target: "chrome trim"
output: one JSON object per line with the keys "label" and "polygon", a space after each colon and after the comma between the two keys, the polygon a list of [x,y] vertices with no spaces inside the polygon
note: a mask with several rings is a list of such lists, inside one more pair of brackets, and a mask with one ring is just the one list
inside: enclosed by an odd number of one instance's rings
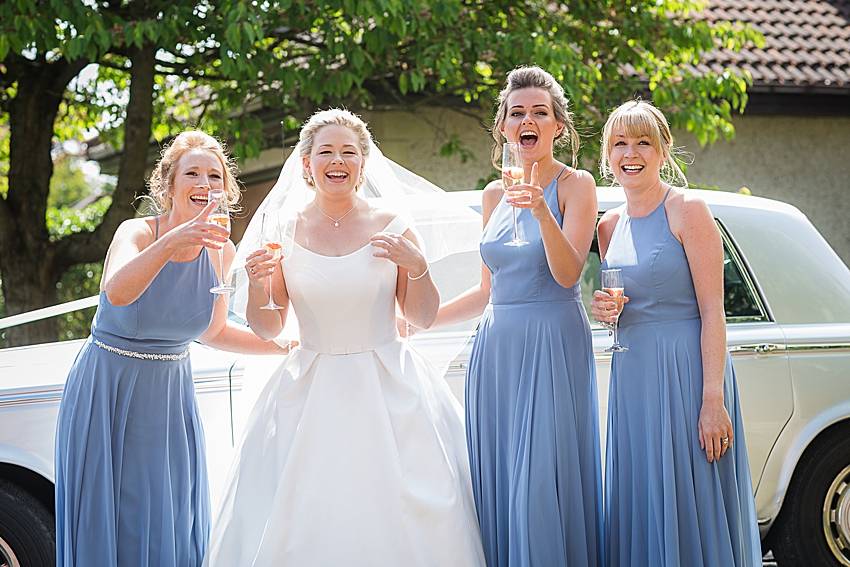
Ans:
{"label": "chrome trim", "polygon": [[796,353],[800,352],[813,351],[817,352],[824,351],[850,351],[850,343],[813,343],[811,344],[797,344],[789,345],[786,347],[788,351],[792,351]]}
{"label": "chrome trim", "polygon": [[742,322],[775,321],[775,319],[766,301],[765,301],[763,292],[744,261],[732,235],[721,219],[715,217],[715,221],[720,231],[724,246],[729,252],[731,258],[737,265],[746,285],[753,291],[755,300],[761,314],[761,319],[755,318],[750,318],[734,317],[732,322]]}
{"label": "chrome trim", "polygon": [[29,392],[18,394],[7,395],[0,397],[0,408],[57,402],[61,400],[63,389],[53,389],[39,392]]}
{"label": "chrome trim", "polygon": [[733,356],[751,354],[764,355],[776,352],[779,353],[784,353],[787,348],[783,345],[768,343],[763,343],[761,344],[754,344],[736,345],[728,348],[729,353]]}
{"label": "chrome trim", "polygon": [[[62,395],[64,388],[31,392],[24,392],[16,394],[8,394],[4,395],[0,394],[0,408],[15,407],[38,404],[52,403],[61,401]],[[196,379],[193,381],[196,392],[210,393],[216,391],[228,391],[230,388],[230,377],[226,376],[218,376],[213,378],[206,378]]]}
{"label": "chrome trim", "polygon": [[7,567],[21,567],[20,563],[14,551],[8,543],[2,538],[0,538],[0,564]]}
{"label": "chrome trim", "polygon": [[850,566],[850,525],[850,475],[850,465],[847,465],[835,478],[825,495],[822,510],[823,535],[836,561],[844,566]]}
{"label": "chrome trim", "polygon": [[601,352],[594,352],[594,358],[597,363],[602,362],[606,362],[610,364],[613,356],[613,352],[599,351]]}

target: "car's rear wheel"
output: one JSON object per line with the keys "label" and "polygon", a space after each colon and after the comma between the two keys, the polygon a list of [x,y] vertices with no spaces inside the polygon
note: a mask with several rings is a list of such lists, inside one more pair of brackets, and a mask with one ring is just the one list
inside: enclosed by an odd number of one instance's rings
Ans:
{"label": "car's rear wheel", "polygon": [[0,480],[0,567],[53,567],[56,561],[55,554],[55,523],[52,515],[42,503],[14,484]]}
{"label": "car's rear wheel", "polygon": [[816,442],[805,454],[804,461],[799,464],[789,487],[782,509],[770,534],[771,546],[779,567],[798,567],[819,566],[850,567],[850,431],[845,427]]}

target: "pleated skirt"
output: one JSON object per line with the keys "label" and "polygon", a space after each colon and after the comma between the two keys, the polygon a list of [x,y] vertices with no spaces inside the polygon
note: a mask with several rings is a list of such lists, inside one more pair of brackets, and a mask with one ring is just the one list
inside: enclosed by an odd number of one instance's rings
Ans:
{"label": "pleated skirt", "polygon": [[558,566],[581,567],[601,565],[602,489],[596,374],[589,323],[580,299],[564,301],[488,306],[483,316],[470,359],[466,389],[467,432],[473,488],[488,567]]}
{"label": "pleated skirt", "polygon": [[196,402],[189,358],[178,361],[140,360],[105,351],[92,343],[91,337],[81,350],[68,377],[58,419],[55,450],[57,567],[119,566],[124,567],[189,567],[201,565],[209,536],[210,510],[203,431]]}
{"label": "pleated skirt", "polygon": [[702,359],[700,343],[701,320],[691,319],[625,327],[620,330],[620,342],[630,349],[626,352],[613,354],[610,388],[605,482],[607,562],[612,567],[680,567],[753,567],[762,565],[760,541],[735,374],[727,353],[724,383],[724,402],[732,422],[734,441],[732,447],[720,460],[710,464],[699,444],[698,424],[702,401]]}

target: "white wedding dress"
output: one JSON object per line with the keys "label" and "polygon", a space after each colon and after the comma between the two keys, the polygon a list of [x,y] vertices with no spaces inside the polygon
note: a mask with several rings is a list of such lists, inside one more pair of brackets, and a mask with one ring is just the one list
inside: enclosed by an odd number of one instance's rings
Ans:
{"label": "white wedding dress", "polygon": [[[235,455],[211,538],[205,566],[484,566],[484,561],[471,487],[461,408],[443,379],[425,359],[397,335],[395,309],[397,266],[386,259],[374,258],[371,244],[343,257],[323,257],[295,245],[290,256],[281,263],[289,295],[299,323],[300,343],[274,373],[253,408]],[[398,217],[385,230],[402,234],[407,227]]]}

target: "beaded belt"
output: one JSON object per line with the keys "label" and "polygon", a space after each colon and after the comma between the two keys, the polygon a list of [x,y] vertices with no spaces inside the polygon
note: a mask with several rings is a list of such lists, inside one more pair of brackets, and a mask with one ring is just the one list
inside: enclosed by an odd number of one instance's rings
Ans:
{"label": "beaded belt", "polygon": [[121,349],[105,344],[95,338],[93,341],[95,345],[107,351],[124,356],[134,358],[148,360],[175,361],[183,360],[189,353],[189,345],[181,353],[175,354],[164,354],[142,353]]}

